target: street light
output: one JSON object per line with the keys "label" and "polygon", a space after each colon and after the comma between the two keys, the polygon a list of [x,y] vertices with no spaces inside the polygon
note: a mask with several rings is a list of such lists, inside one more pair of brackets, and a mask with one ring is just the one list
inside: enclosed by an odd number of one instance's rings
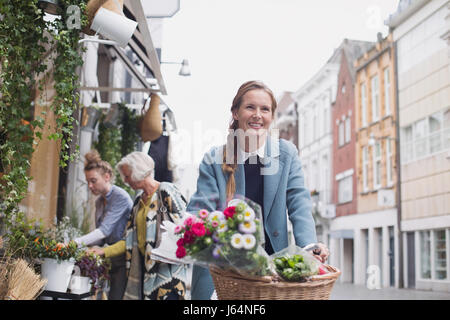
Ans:
{"label": "street light", "polygon": [[182,62],[167,62],[161,61],[161,64],[181,64],[181,68],[179,72],[179,75],[182,76],[190,76],[191,74],[188,60],[184,58]]}
{"label": "street light", "polygon": [[398,123],[397,121],[396,126],[396,137],[385,136],[383,137],[375,137],[372,132],[368,141],[368,145],[373,147],[376,143],[377,139],[378,140],[386,139],[395,141],[396,147],[396,154],[395,154],[397,182],[396,194],[397,214],[398,245],[399,265],[399,288],[404,288],[403,273],[403,238],[401,228],[402,213],[401,196],[401,173],[400,150],[400,144]]}

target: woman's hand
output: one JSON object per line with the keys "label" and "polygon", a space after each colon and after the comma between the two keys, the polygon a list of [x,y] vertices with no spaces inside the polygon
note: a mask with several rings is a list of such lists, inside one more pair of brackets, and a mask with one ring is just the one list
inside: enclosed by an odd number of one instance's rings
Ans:
{"label": "woman's hand", "polygon": [[86,253],[91,254],[89,253],[93,253],[99,256],[104,256],[104,254],[105,254],[103,249],[99,247],[92,247],[87,250],[86,249]]}
{"label": "woman's hand", "polygon": [[329,254],[329,250],[327,246],[325,244],[321,243],[314,243],[316,244],[311,244],[305,247],[304,249],[313,253],[314,257],[318,259],[320,262],[324,263],[327,261]]}

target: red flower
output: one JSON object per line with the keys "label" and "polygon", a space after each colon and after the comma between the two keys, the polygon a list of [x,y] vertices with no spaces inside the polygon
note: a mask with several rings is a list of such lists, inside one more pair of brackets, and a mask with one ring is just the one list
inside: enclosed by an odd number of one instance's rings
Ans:
{"label": "red flower", "polygon": [[184,245],[185,243],[184,239],[182,238],[180,238],[177,242],[177,246],[179,247]]}
{"label": "red flower", "polygon": [[203,224],[204,223],[196,223],[192,225],[192,232],[193,232],[195,236],[200,237],[204,236],[206,232],[206,230]]}
{"label": "red flower", "polygon": [[186,250],[183,246],[179,246],[176,252],[176,257],[178,258],[182,258],[186,256]]}
{"label": "red flower", "polygon": [[235,208],[236,208],[235,206],[231,206],[231,207],[226,208],[223,213],[224,213],[224,214],[227,219],[232,218],[235,213]]}
{"label": "red flower", "polygon": [[184,238],[183,239],[185,244],[190,244],[194,242],[195,238],[193,233],[191,232],[193,231],[186,230],[184,234]]}

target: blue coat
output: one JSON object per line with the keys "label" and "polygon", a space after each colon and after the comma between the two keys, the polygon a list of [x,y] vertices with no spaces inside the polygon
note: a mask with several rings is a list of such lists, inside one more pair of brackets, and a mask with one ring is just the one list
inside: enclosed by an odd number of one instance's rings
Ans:
{"label": "blue coat", "polygon": [[[268,138],[265,149],[264,197],[264,227],[270,239],[273,249],[277,252],[288,246],[287,218],[286,209],[293,228],[293,232],[296,244],[302,247],[311,243],[317,242],[314,222],[311,212],[311,200],[309,190],[305,187],[302,168],[297,149],[292,143],[282,139]],[[199,177],[197,183],[197,191],[192,197],[186,211],[195,211],[199,209],[206,209],[210,211],[223,210],[226,206],[226,183],[228,178],[221,168],[223,146],[213,148],[205,155],[199,168]],[[194,266],[192,279],[191,296],[193,300],[209,299],[214,289],[211,277],[208,270],[202,267]],[[235,172],[236,194],[245,195],[245,176],[243,164],[239,164]]]}

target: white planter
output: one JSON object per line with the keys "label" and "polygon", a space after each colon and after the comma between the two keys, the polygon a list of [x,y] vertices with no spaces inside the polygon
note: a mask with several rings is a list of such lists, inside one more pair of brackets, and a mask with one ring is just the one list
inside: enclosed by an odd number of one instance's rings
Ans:
{"label": "white planter", "polygon": [[76,261],[64,261],[58,262],[56,259],[44,258],[41,268],[41,277],[47,279],[47,283],[45,287],[45,290],[60,292],[66,292],[70,281],[75,262]]}
{"label": "white planter", "polygon": [[89,292],[91,289],[91,280],[89,277],[74,275],[72,275],[70,282],[69,288],[73,294],[83,294]]}
{"label": "white planter", "polygon": [[110,10],[104,8],[100,8],[96,14],[93,20],[91,25],[91,29],[99,33],[109,39],[115,41],[122,47],[126,47],[134,32],[137,26],[137,22],[127,18],[123,15],[118,14]]}

